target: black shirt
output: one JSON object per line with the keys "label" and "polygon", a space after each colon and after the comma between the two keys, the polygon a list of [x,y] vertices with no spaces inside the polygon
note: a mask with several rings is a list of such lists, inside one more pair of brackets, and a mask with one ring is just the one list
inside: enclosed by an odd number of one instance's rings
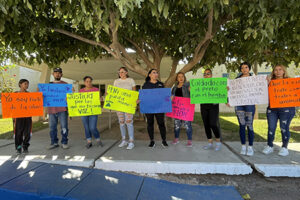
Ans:
{"label": "black shirt", "polygon": [[152,83],[149,81],[147,81],[147,83],[146,81],[142,87],[142,89],[149,89],[160,88],[164,88],[164,84],[162,82],[158,81],[156,83]]}
{"label": "black shirt", "polygon": [[177,88],[175,92],[175,96],[182,97],[183,97],[182,88],[182,87],[178,88]]}

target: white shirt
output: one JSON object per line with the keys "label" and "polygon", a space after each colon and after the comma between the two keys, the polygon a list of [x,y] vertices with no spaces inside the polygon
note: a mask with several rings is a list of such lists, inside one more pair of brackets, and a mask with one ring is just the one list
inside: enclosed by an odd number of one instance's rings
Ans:
{"label": "white shirt", "polygon": [[132,88],[136,86],[136,85],[133,79],[132,78],[128,78],[124,79],[118,78],[120,79],[116,79],[114,82],[114,86],[125,89],[132,90]]}

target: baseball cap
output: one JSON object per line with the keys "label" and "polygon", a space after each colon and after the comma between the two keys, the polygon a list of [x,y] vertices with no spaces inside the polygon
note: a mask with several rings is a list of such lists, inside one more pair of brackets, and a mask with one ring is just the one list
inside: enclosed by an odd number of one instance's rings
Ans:
{"label": "baseball cap", "polygon": [[62,73],[62,69],[59,67],[55,68],[54,67],[53,72],[58,72]]}

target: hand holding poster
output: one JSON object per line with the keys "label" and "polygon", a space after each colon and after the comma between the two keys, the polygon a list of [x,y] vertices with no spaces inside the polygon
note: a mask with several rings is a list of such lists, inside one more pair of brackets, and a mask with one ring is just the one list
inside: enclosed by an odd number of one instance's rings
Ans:
{"label": "hand holding poster", "polygon": [[190,104],[190,98],[180,97],[174,97],[172,101],[172,112],[166,114],[167,117],[188,121],[193,121],[194,118],[195,104]]}
{"label": "hand holding poster", "polygon": [[192,104],[211,103],[227,103],[227,78],[204,78],[200,79],[192,79],[190,82],[191,102]]}
{"label": "hand holding poster", "polygon": [[2,107],[2,112],[3,118],[18,118],[25,117],[38,116],[42,116],[43,114],[43,97],[41,92],[30,93],[24,92],[26,93],[2,93],[1,97]]}
{"label": "hand holding poster", "polygon": [[288,79],[273,80],[270,82],[269,87],[269,92],[270,106],[271,108],[290,107],[296,107],[300,106],[300,78],[286,78]]}
{"label": "hand holding poster", "polygon": [[67,93],[72,93],[72,84],[38,84],[39,91],[43,93],[44,99],[44,107],[67,107],[66,96]]}
{"label": "hand holding poster", "polygon": [[69,116],[84,116],[97,115],[101,114],[101,110],[100,93],[98,92],[82,92],[80,93],[71,93],[67,94],[67,99]]}
{"label": "hand holding poster", "polygon": [[155,89],[143,89],[139,91],[140,106],[141,112],[142,113],[165,113],[172,112],[171,93],[171,89],[169,88],[157,88]]}
{"label": "hand holding poster", "polygon": [[230,80],[228,82],[229,91],[228,92],[228,101],[231,107],[232,106],[252,105],[263,104],[268,104],[268,85],[266,77],[266,75],[259,75],[257,76],[252,76]]}
{"label": "hand holding poster", "polygon": [[107,96],[105,97],[104,108],[117,111],[133,114],[134,114],[136,110],[137,102],[136,104],[138,97],[139,93],[136,91],[129,90],[109,85],[107,89]]}

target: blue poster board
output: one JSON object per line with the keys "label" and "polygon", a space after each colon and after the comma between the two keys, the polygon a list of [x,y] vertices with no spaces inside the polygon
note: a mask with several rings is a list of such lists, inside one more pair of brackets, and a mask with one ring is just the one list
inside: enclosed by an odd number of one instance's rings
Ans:
{"label": "blue poster board", "polygon": [[155,89],[145,89],[139,90],[140,109],[141,113],[165,113],[172,112],[171,92],[171,88],[157,88]]}
{"label": "blue poster board", "polygon": [[66,96],[67,93],[72,93],[72,84],[38,84],[39,91],[43,93],[44,101],[44,107],[67,107]]}

